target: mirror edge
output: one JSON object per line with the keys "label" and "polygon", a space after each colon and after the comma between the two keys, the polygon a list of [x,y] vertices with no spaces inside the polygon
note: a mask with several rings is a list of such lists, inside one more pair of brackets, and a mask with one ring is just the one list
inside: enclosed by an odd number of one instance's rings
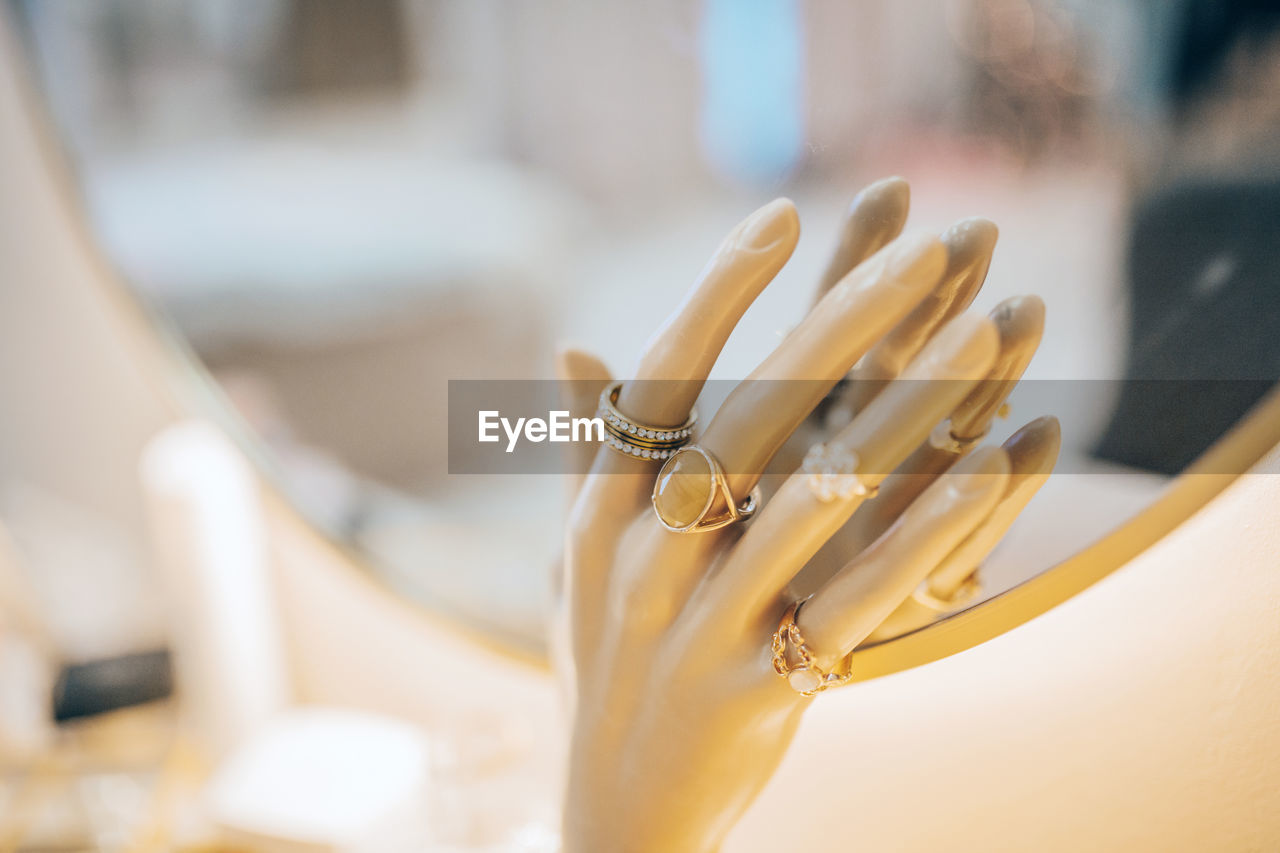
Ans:
{"label": "mirror edge", "polygon": [[29,135],[56,208],[82,258],[94,274],[83,286],[104,304],[108,321],[119,333],[121,345],[143,381],[175,421],[186,418],[203,418],[224,432],[253,467],[266,504],[283,513],[355,575],[360,583],[413,615],[497,655],[536,670],[549,671],[550,667],[545,648],[534,649],[510,638],[487,634],[480,628],[422,602],[410,602],[374,578],[378,573],[366,557],[316,524],[297,508],[280,481],[279,474],[250,428],[236,412],[214,380],[169,321],[126,285],[115,268],[107,261],[89,227],[83,197],[76,189],[75,170],[64,151],[40,92],[28,52],[9,13],[0,14],[0,60],[9,67],[18,102],[17,109],[27,127],[16,132]]}
{"label": "mirror edge", "polygon": [[989,641],[1055,608],[1121,568],[1176,529],[1214,499],[1280,443],[1280,384],[1272,388],[1244,417],[1210,447],[1190,467],[1174,478],[1154,503],[1060,563],[999,594],[915,631],[855,650],[851,658],[856,681],[864,681],[934,662]]}

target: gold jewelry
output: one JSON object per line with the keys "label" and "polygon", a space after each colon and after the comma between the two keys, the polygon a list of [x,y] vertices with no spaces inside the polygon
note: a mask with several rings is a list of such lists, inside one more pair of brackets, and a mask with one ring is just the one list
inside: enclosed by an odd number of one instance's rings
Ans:
{"label": "gold jewelry", "polygon": [[857,453],[842,445],[818,443],[810,448],[803,460],[801,470],[807,474],[806,485],[819,501],[826,503],[838,498],[846,499],[859,495],[871,500],[879,493],[879,485],[867,486],[861,479],[857,472],[860,460]]}
{"label": "gold jewelry", "polygon": [[[842,672],[824,672],[816,663],[816,657],[806,644],[795,621],[800,608],[808,599],[789,604],[772,638],[772,663],[775,670],[793,690],[805,696],[812,696],[831,688],[845,685],[852,680],[849,656],[841,662]],[[788,643],[801,663],[792,667],[788,661],[787,649]]]}
{"label": "gold jewelry", "polygon": [[947,419],[939,423],[932,431],[929,437],[929,444],[936,449],[958,455],[965,452],[983,440],[989,431],[989,427],[976,436],[962,438],[954,435],[951,420]]}
{"label": "gold jewelry", "polygon": [[919,604],[940,613],[949,613],[960,609],[973,602],[980,594],[983,589],[976,568],[973,573],[946,599],[936,596],[930,591],[928,578],[924,579],[912,593],[912,598]]}
{"label": "gold jewelry", "polygon": [[675,427],[658,427],[639,423],[622,414],[615,406],[623,383],[618,381],[603,389],[600,398],[598,415],[604,423],[606,432],[605,443],[616,451],[625,455],[648,459],[666,459],[691,440],[693,427],[697,420],[696,409],[691,412],[685,422]]}
{"label": "gold jewelry", "polygon": [[[740,504],[731,493],[722,465],[710,452],[698,445],[691,444],[675,450],[665,462],[655,482],[651,500],[660,523],[668,530],[683,533],[715,530],[749,517],[755,512],[761,501],[760,489],[757,485]],[[722,502],[728,509],[715,516],[707,516],[718,502]]]}

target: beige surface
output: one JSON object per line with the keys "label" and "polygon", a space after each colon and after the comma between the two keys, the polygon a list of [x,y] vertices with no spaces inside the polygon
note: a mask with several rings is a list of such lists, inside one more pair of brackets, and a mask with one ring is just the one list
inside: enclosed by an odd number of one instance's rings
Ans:
{"label": "beige surface", "polygon": [[[1280,528],[1280,452],[1276,451],[1170,536],[1100,584],[1021,628],[947,660],[846,689],[815,704],[778,774],[732,836],[726,850],[1065,851],[1264,851],[1280,847]],[[778,814],[815,815],[817,820],[779,821]]]}

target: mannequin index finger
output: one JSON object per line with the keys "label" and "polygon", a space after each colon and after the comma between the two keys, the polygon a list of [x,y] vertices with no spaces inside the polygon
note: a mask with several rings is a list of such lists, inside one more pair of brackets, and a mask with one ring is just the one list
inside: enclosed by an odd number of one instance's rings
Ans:
{"label": "mannequin index finger", "polygon": [[629,418],[659,426],[677,426],[687,418],[717,357],[742,315],[789,259],[799,238],[799,220],[792,201],[780,197],[754,212],[728,235],[702,272],[692,290],[647,343],[636,370],[635,381],[624,383],[617,402],[618,409]]}

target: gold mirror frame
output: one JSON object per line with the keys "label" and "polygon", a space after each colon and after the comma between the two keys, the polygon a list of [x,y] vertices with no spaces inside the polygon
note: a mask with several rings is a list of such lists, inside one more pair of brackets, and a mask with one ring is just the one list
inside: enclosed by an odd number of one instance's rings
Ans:
{"label": "gold mirror frame", "polygon": [[100,302],[112,332],[148,390],[171,419],[204,418],[225,432],[249,461],[258,475],[265,505],[283,512],[313,534],[317,544],[334,554],[336,562],[350,566],[355,579],[385,597],[403,603],[423,620],[505,658],[538,669],[548,669],[545,651],[469,623],[445,611],[414,602],[378,580],[378,573],[365,555],[327,532],[295,506],[262,442],[231,405],[219,385],[169,320],[127,285],[104,256],[90,228],[71,162],[66,156],[31,70],[31,61],[8,12],[0,11],[0,87],[13,86],[16,103],[13,117],[0,113],[0,121],[11,120],[19,124],[13,132],[19,163],[40,172],[40,180],[49,184],[55,215],[78,256],[93,272],[83,284],[91,300]]}
{"label": "gold mirror frame", "polygon": [[1058,606],[1122,567],[1162,539],[1212,500],[1280,443],[1280,386],[1273,387],[1246,415],[1170,483],[1152,504],[1070,557],[1015,586],[934,623],[897,637],[853,651],[854,680],[867,680],[929,663],[971,648],[1011,630]]}
{"label": "gold mirror frame", "polygon": [[[1280,443],[1280,385],[1167,486],[1157,501],[1074,555],[1014,587],[915,631],[854,650],[852,657],[853,681],[863,681],[923,665],[971,648],[1007,632],[1061,604],[1123,566],[1175,529]],[[29,64],[18,76],[28,117],[35,131],[42,157],[86,256],[97,269],[102,295],[143,373],[151,376],[153,389],[177,417],[201,417],[216,423],[229,434],[258,471],[268,491],[267,499],[291,513],[367,581],[390,595],[395,593],[374,580],[379,573],[366,556],[319,528],[295,507],[260,441],[229,405],[216,382],[167,321],[149,309],[105,260],[91,236],[70,169],[29,76]],[[539,668],[547,668],[546,654],[418,602],[413,602],[425,617],[505,657]],[[4,17],[0,15],[0,48],[8,48],[9,62],[24,55]]]}

